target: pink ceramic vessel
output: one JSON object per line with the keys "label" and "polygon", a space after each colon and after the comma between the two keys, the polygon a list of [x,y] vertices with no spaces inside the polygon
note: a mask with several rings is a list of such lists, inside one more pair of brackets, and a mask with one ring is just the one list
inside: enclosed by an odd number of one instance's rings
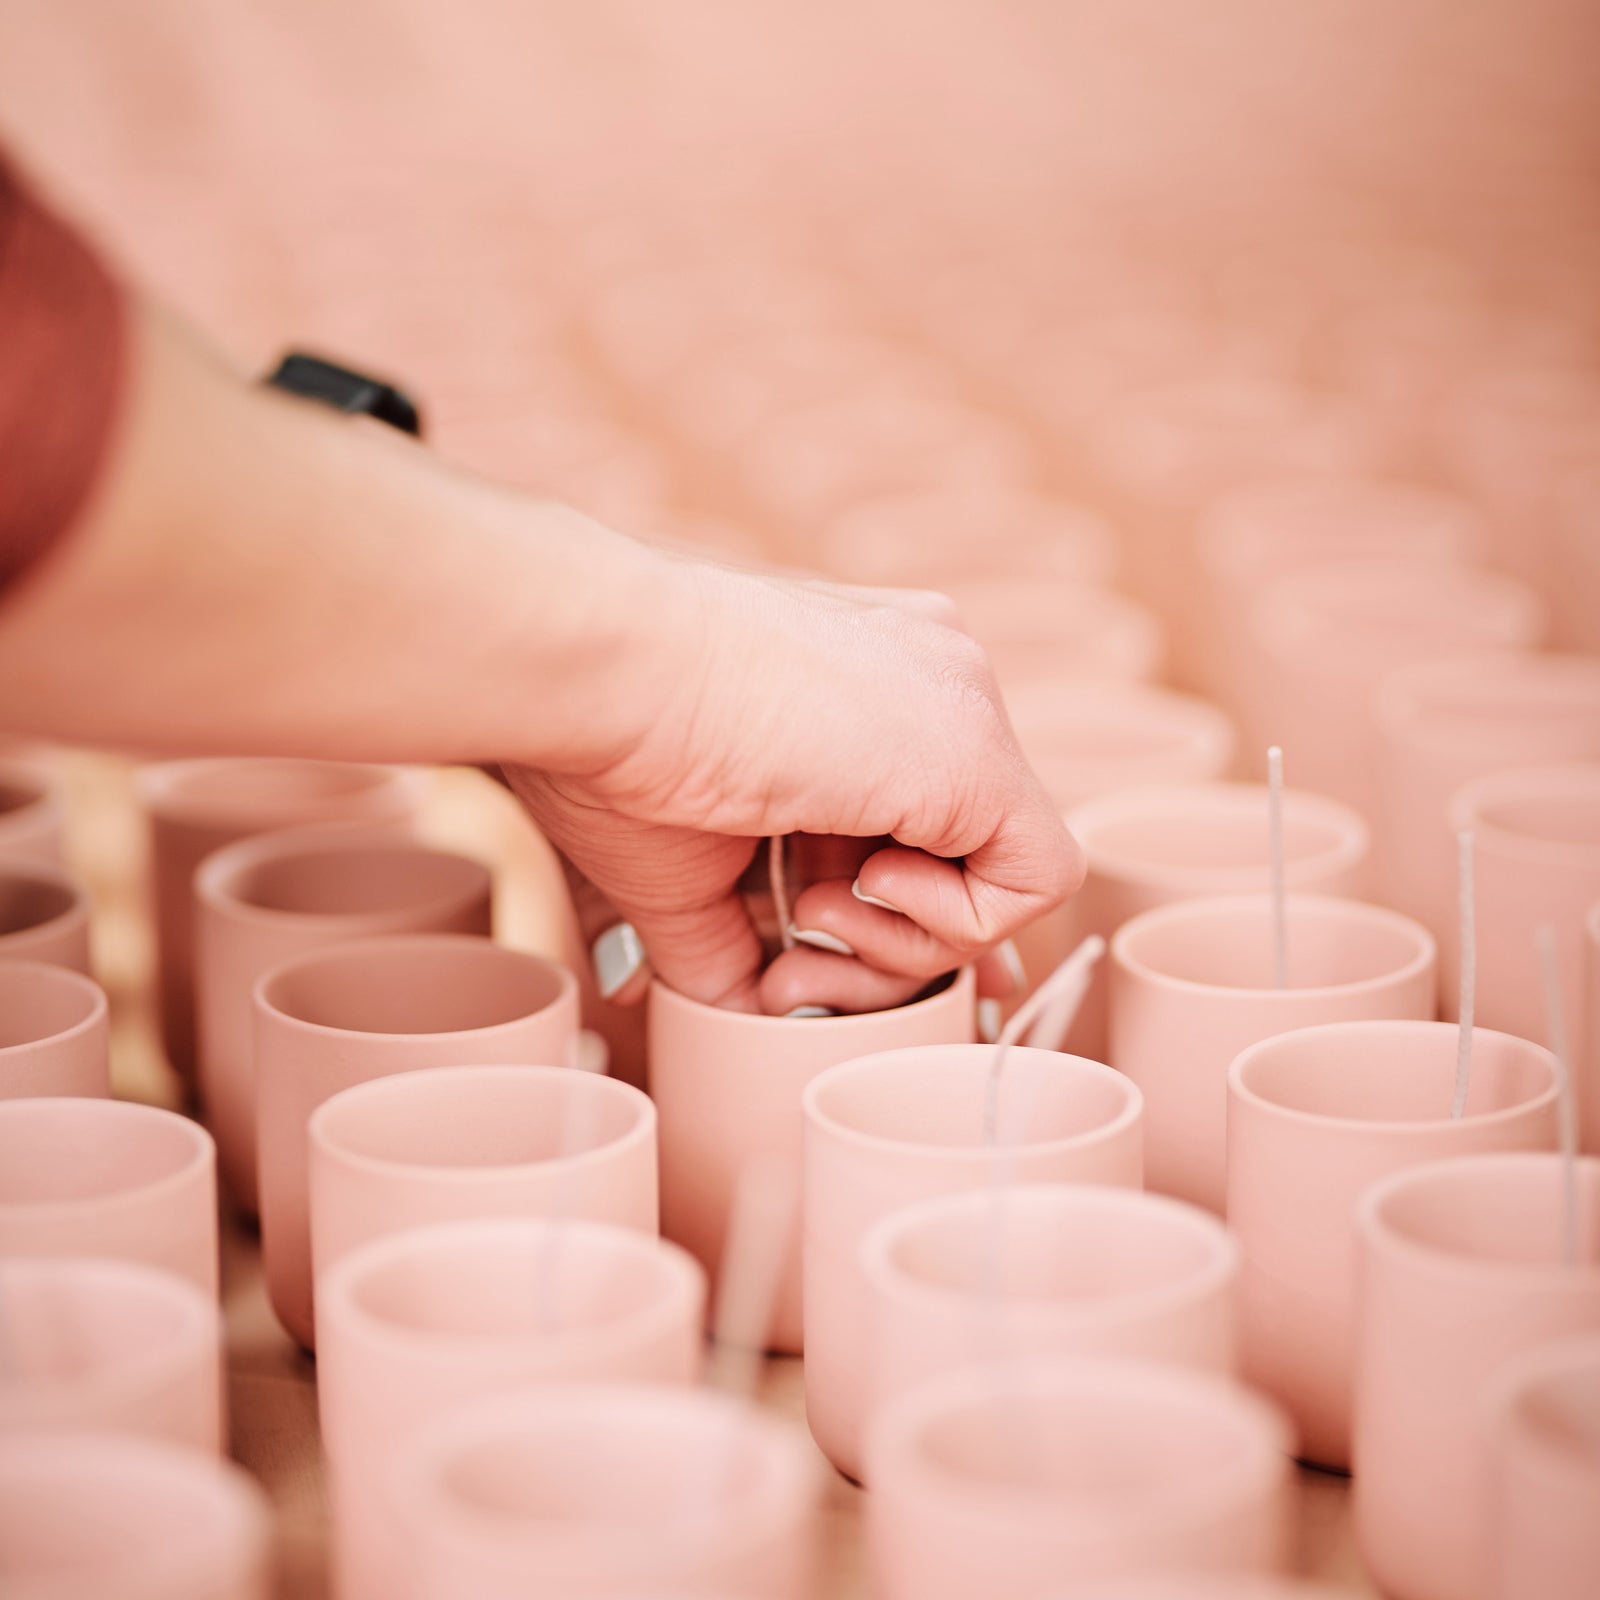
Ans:
{"label": "pink ceramic vessel", "polygon": [[[1548,923],[1555,932],[1571,1039],[1584,978],[1584,918],[1600,896],[1600,761],[1552,767],[1518,769],[1478,779],[1460,791],[1451,806],[1452,827],[1472,829],[1477,931],[1476,1016],[1482,1024],[1550,1043],[1538,947],[1538,929]],[[1459,956],[1444,985],[1447,998],[1456,991]]]}
{"label": "pink ceramic vessel", "polygon": [[[872,1302],[861,1256],[862,1241],[875,1223],[913,1202],[1013,1182],[1097,1184],[1140,1187],[1141,1107],[1137,1087],[1102,1064],[1052,1052],[1022,1048],[1007,1051],[997,1093],[991,1098],[996,1050],[986,1045],[951,1046],[893,1050],[841,1063],[814,1081],[803,1094],[805,1119],[802,1243],[807,1418],[816,1441],[839,1470],[859,1480],[870,1377],[864,1342]],[[985,1136],[991,1104],[994,1112],[992,1141]]]}
{"label": "pink ceramic vessel", "polygon": [[144,767],[139,774],[139,792],[150,822],[162,1038],[169,1059],[184,1081],[193,1081],[195,1064],[193,877],[202,860],[220,848],[253,835],[312,824],[348,824],[381,838],[403,838],[420,801],[423,787],[417,774],[400,769],[335,762],[258,758],[222,758],[163,763]]}
{"label": "pink ceramic vessel", "polygon": [[1595,903],[1585,919],[1584,979],[1581,1002],[1584,1024],[1581,1036],[1581,1055],[1575,1071],[1575,1091],[1581,1116],[1581,1143],[1586,1154],[1600,1155],[1600,903]]}
{"label": "pink ceramic vessel", "polygon": [[264,1491],[239,1466],[166,1441],[120,1435],[43,1431],[19,1432],[0,1439],[0,1592],[9,1600],[267,1600],[272,1593],[271,1510]]}
{"label": "pink ceramic vessel", "polygon": [[80,1256],[120,1258],[159,1267],[189,1279],[214,1299],[218,1282],[218,1234],[214,1144],[205,1130],[185,1117],[157,1108],[100,1098],[44,1098],[0,1101],[0,1256]]}
{"label": "pink ceramic vessel", "polygon": [[1119,562],[1118,539],[1110,525],[1092,510],[1010,484],[909,490],[855,504],[823,528],[818,551],[819,563],[825,571],[853,584],[942,588],[993,572],[995,544],[1004,548],[1007,571],[1097,587],[1114,583]]}
{"label": "pink ceramic vessel", "polygon": [[464,1405],[538,1383],[611,1382],[691,1384],[700,1371],[705,1297],[704,1271],[683,1250],[632,1230],[592,1221],[502,1218],[419,1228],[378,1240],[346,1256],[318,1280],[318,1389],[322,1439],[330,1470],[339,1594],[346,1600],[385,1600],[406,1588],[405,1526],[398,1516],[389,1475],[408,1442],[433,1421]]}
{"label": "pink ceramic vessel", "polygon": [[1550,559],[1552,603],[1555,614],[1555,639],[1564,648],[1600,655],[1600,466],[1591,460],[1588,466],[1576,469],[1562,484],[1558,493]]}
{"label": "pink ceramic vessel", "polygon": [[1479,1600],[1490,1593],[1492,1565],[1487,1404],[1506,1363],[1556,1338],[1600,1332],[1600,1161],[1585,1158],[1578,1167],[1577,1262],[1564,1260],[1564,1163],[1555,1155],[1506,1154],[1462,1158],[1408,1169],[1368,1190],[1358,1208],[1357,1334],[1353,1458],[1356,1529],[1361,1553],[1382,1592],[1396,1600]]}
{"label": "pink ceramic vessel", "polygon": [[[1096,932],[1108,941],[1125,921],[1154,907],[1197,896],[1267,890],[1270,878],[1268,790],[1262,785],[1209,783],[1161,785],[1100,796],[1070,811],[1066,821],[1088,856],[1085,886],[1057,912],[1035,923],[1018,942],[1029,974],[1042,978],[1086,936]],[[1336,801],[1290,788],[1284,795],[1284,849],[1287,885],[1293,890],[1358,898],[1366,887],[1369,833],[1361,816]],[[1104,1060],[1107,1053],[1108,981],[1101,964],[1066,1043],[1076,1053]]]}
{"label": "pink ceramic vessel", "polygon": [[104,992],[90,979],[63,967],[31,962],[0,962],[0,1099],[37,1097],[110,1096],[108,1007]]}
{"label": "pink ceramic vessel", "polygon": [[58,865],[63,861],[67,814],[65,791],[57,777],[43,764],[19,759],[0,759],[0,858]]}
{"label": "pink ceramic vessel", "polygon": [[417,845],[351,841],[334,832],[303,830],[253,837],[221,850],[202,863],[194,878],[195,988],[199,1087],[217,1145],[222,1180],[248,1212],[257,1209],[253,990],[264,973],[310,951],[352,939],[397,933],[448,932],[487,935],[492,931],[491,878],[488,869],[469,858]]}
{"label": "pink ceramic vessel", "polygon": [[[1600,659],[1531,653],[1503,652],[1417,665],[1387,676],[1376,695],[1377,785],[1373,820],[1382,899],[1426,924],[1438,939],[1443,965],[1453,972],[1458,931],[1457,850],[1449,825],[1450,801],[1471,780],[1511,768],[1600,758]],[[1444,996],[1448,1015],[1454,1016],[1455,995]]]}
{"label": "pink ceramic vessel", "polygon": [[1491,1592],[1495,1600],[1591,1600],[1600,1587],[1600,1385],[1600,1335],[1545,1345],[1507,1369],[1492,1404],[1489,1422],[1490,1535],[1493,1551]]}
{"label": "pink ceramic vessel", "polygon": [[1392,1018],[1431,1022],[1436,1013],[1435,946],[1426,929],[1393,911],[1351,900],[1297,894],[1286,897],[1287,985],[1275,985],[1273,900],[1269,894],[1197,898],[1153,909],[1123,924],[1111,942],[1109,1061],[1139,1085],[1145,1099],[1145,1167],[1148,1186],[1221,1213],[1226,1199],[1227,1076],[1231,1062],[1244,1048],[1275,1034],[1323,1023]]}
{"label": "pink ceramic vessel", "polygon": [[42,861],[19,859],[0,861],[0,962],[19,961],[44,962],[69,968],[90,975],[89,896],[81,884],[61,867]]}
{"label": "pink ceramic vessel", "polygon": [[876,1418],[866,1450],[873,1491],[867,1502],[868,1554],[877,1594],[885,1600],[970,1600],[975,1594],[1038,1600],[1060,1591],[1065,1574],[1078,1583],[1147,1571],[1276,1571],[1288,1562],[1291,1429],[1276,1408],[1226,1379],[1146,1363],[1044,1362],[970,1368],[906,1396]]}
{"label": "pink ceramic vessel", "polygon": [[1411,664],[1484,652],[1536,648],[1543,640],[1548,622],[1538,593],[1513,579],[1475,568],[1417,561],[1377,560],[1336,563],[1299,572],[1273,582],[1259,593],[1249,623],[1249,643],[1258,663],[1249,678],[1255,689],[1237,709],[1247,745],[1280,744],[1298,784],[1343,800],[1369,817],[1375,809],[1377,753],[1373,700],[1386,675]]}
{"label": "pink ceramic vessel", "polygon": [[217,1304],[187,1279],[130,1261],[62,1258],[0,1260],[0,1309],[4,1322],[4,1360],[0,1362],[0,1434],[20,1428],[72,1429],[142,1434],[217,1453],[224,1446],[222,1336]]}
{"label": "pink ceramic vessel", "polygon": [[1051,1600],[1353,1600],[1354,1590],[1294,1579],[1253,1574],[1191,1573],[1160,1573],[1079,1585],[1057,1591]]}
{"label": "pink ceramic vessel", "polygon": [[866,1425],[882,1408],[920,1386],[966,1366],[1059,1356],[1153,1360],[1231,1376],[1236,1366],[1234,1310],[1239,1249],[1221,1224],[1195,1207],[1137,1191],[1073,1184],[998,1187],[926,1201],[892,1213],[867,1232],[860,1251],[868,1295],[869,1365],[861,1411]]}
{"label": "pink ceramic vessel", "polygon": [[1240,1303],[1244,1375],[1294,1416],[1305,1456],[1322,1467],[1349,1467],[1355,1323],[1355,1204],[1372,1184],[1412,1165],[1483,1152],[1555,1149],[1557,1134],[1558,1073],[1555,1059],[1538,1045],[1490,1030],[1476,1030],[1465,1113],[1452,1119],[1459,1030],[1429,1022],[1340,1022],[1271,1037],[1243,1051],[1228,1071],[1228,1220],[1243,1249]]}
{"label": "pink ceramic vessel", "polygon": [[1204,582],[1191,622],[1198,647],[1195,663],[1200,680],[1231,707],[1246,704],[1251,676],[1261,667],[1247,635],[1257,595],[1277,579],[1334,562],[1376,557],[1468,565],[1484,557],[1489,532],[1482,514],[1465,498],[1397,479],[1315,476],[1254,482],[1231,492],[1206,509],[1196,526],[1195,543]]}
{"label": "pink ceramic vessel", "polygon": [[350,1250],[374,1239],[424,1225],[483,1217],[568,1217],[612,1223],[654,1236],[659,1228],[655,1109],[646,1094],[618,1080],[565,1067],[503,1066],[437,1067],[378,1079],[342,1091],[317,1108],[309,1122],[312,1258],[317,1279]]}
{"label": "pink ceramic vessel", "polygon": [[313,1338],[308,1122],[317,1107],[342,1089],[394,1074],[461,1062],[574,1064],[578,1029],[578,986],[568,971],[542,958],[496,945],[486,938],[457,934],[410,934],[355,941],[313,952],[267,974],[256,987],[257,1128],[264,1265],[274,1309],[292,1335],[308,1348]]}
{"label": "pink ceramic vessel", "polygon": [[1203,700],[1156,687],[1134,684],[1061,685],[1035,681],[1006,692],[1007,709],[1022,748],[1055,804],[1064,810],[1114,790],[1163,783],[1202,782],[1226,777],[1232,766],[1236,743],[1232,725],[1220,710]]}
{"label": "pink ceramic vessel", "polygon": [[750,1406],[711,1392],[638,1385],[584,1385],[498,1397],[445,1418],[404,1454],[399,1500],[411,1530],[417,1600],[522,1600],[532,1592],[586,1597],[653,1582],[679,1592],[732,1591],[767,1600],[805,1600],[811,1592],[821,1480],[803,1434]]}
{"label": "pink ceramic vessel", "polygon": [[[801,1093],[819,1073],[845,1059],[899,1046],[972,1042],[974,1035],[974,981],[968,970],[923,999],[890,1011],[824,1018],[773,1017],[730,1011],[697,1003],[656,982],[649,996],[649,1087],[659,1115],[662,1232],[697,1256],[716,1282],[738,1184],[748,1162],[766,1161],[799,1167],[802,1143]],[[796,1238],[786,1250],[770,1337],[773,1350],[796,1355],[803,1348],[800,1254]]]}

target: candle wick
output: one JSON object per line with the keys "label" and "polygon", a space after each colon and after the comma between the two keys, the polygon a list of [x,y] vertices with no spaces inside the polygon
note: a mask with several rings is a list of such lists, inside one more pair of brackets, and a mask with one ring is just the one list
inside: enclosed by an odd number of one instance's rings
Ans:
{"label": "candle wick", "polygon": [[786,877],[783,835],[774,835],[768,839],[768,873],[781,950],[787,951],[793,949],[795,942],[791,929],[791,912]]}
{"label": "candle wick", "polygon": [[1460,960],[1458,999],[1459,1027],[1457,1061],[1451,1117],[1459,1120],[1464,1114],[1469,1090],[1475,1005],[1476,954],[1475,901],[1473,838],[1472,830],[1462,830],[1458,835],[1458,884]]}
{"label": "candle wick", "polygon": [[1275,982],[1277,989],[1288,988],[1288,954],[1286,888],[1283,829],[1283,756],[1280,746],[1271,746],[1267,753],[1269,800],[1269,839]]}
{"label": "candle wick", "polygon": [[1564,1262],[1575,1267],[1578,1259],[1577,1124],[1573,1094],[1565,1011],[1556,930],[1549,924],[1541,924],[1535,932],[1546,1008],[1549,1046],[1557,1061],[1559,1089],[1558,1115],[1562,1197],[1562,1247]]}

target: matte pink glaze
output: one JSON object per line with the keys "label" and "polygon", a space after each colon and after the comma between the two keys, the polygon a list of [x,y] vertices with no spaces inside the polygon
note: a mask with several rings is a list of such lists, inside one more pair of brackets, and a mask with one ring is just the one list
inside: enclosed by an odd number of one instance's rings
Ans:
{"label": "matte pink glaze", "polygon": [[378,1079],[342,1091],[317,1108],[309,1122],[312,1261],[318,1279],[341,1257],[371,1240],[420,1226],[483,1217],[567,1217],[612,1223],[654,1236],[659,1228],[655,1108],[643,1092],[617,1080],[567,1067],[503,1066],[436,1067]]}
{"label": "matte pink glaze", "polygon": [[1315,1024],[1382,1018],[1404,1018],[1431,1022],[1436,1014],[1435,948],[1426,929],[1392,911],[1350,900],[1296,894],[1286,897],[1288,987],[1275,987],[1273,905],[1269,894],[1191,899],[1150,910],[1122,925],[1111,943],[1109,1061],[1138,1084],[1145,1097],[1145,1172],[1150,1188],[1222,1212],[1226,1198],[1227,1073],[1239,1051],[1272,1035]]}
{"label": "matte pink glaze", "polygon": [[0,1592],[9,1600],[228,1600],[268,1600],[272,1592],[272,1512],[264,1491],[239,1466],[166,1441],[122,1435],[22,1431],[0,1439]]}
{"label": "matte pink glaze", "polygon": [[681,1591],[733,1591],[764,1600],[804,1600],[811,1593],[821,1484],[813,1457],[801,1431],[722,1394],[657,1386],[582,1385],[499,1397],[446,1418],[405,1451],[399,1500],[413,1533],[417,1600],[525,1600],[527,1594],[598,1595],[651,1582]]}
{"label": "matte pink glaze", "polygon": [[1343,1022],[1271,1037],[1244,1051],[1229,1069],[1227,1216],[1243,1251],[1240,1303],[1244,1376],[1283,1405],[1294,1418],[1306,1458],[1324,1467],[1346,1469],[1349,1464],[1355,1330],[1356,1204],[1372,1184],[1408,1167],[1451,1157],[1499,1151],[1555,1149],[1557,1137],[1557,1062],[1543,1047],[1489,1029],[1476,1030],[1465,1113],[1451,1119],[1459,1031],[1450,1024],[1423,1022]]}
{"label": "matte pink glaze", "polygon": [[1278,578],[1330,563],[1372,557],[1398,558],[1437,563],[1469,564],[1482,558],[1488,547],[1488,529],[1481,511],[1464,498],[1397,479],[1327,476],[1268,480],[1239,488],[1207,508],[1196,526],[1195,543],[1204,582],[1190,618],[1197,646],[1195,665],[1201,682],[1235,708],[1245,704],[1260,663],[1247,631],[1257,595]]}
{"label": "matte pink glaze", "polygon": [[167,1057],[186,1083],[195,1078],[193,877],[202,861],[217,850],[249,836],[312,824],[349,824],[373,838],[405,838],[423,791],[418,775],[402,769],[337,762],[272,758],[209,758],[147,765],[138,772],[139,793],[150,822],[161,1028]]}
{"label": "matte pink glaze", "polygon": [[[1600,895],[1600,761],[1559,766],[1517,769],[1478,779],[1458,792],[1451,806],[1451,826],[1473,830],[1477,941],[1476,1017],[1480,1023],[1549,1044],[1549,1030],[1537,943],[1539,926],[1549,923],[1556,933],[1569,1039],[1577,1040],[1578,1001],[1584,980],[1584,919]],[[1446,977],[1446,994],[1455,989],[1459,959]]]}
{"label": "matte pink glaze", "polygon": [[177,1275],[125,1260],[55,1258],[0,1260],[0,1313],[4,1322],[3,1358],[0,1362],[0,1433],[34,1427],[141,1434],[214,1453],[224,1447],[222,1332],[217,1302]]}
{"label": "matte pink glaze", "polygon": [[[1040,980],[1086,936],[1096,932],[1109,942],[1121,923],[1154,907],[1197,896],[1267,890],[1270,877],[1268,795],[1265,785],[1208,783],[1158,785],[1101,796],[1069,811],[1066,821],[1088,856],[1087,876],[1081,891],[1056,912],[1032,925],[1018,941],[1030,976]],[[1284,794],[1284,846],[1288,887],[1301,891],[1359,898],[1367,883],[1368,830],[1361,816],[1334,800],[1292,789]],[[1108,1049],[1108,978],[1102,961],[1066,1043],[1075,1053],[1104,1060]]]}
{"label": "matte pink glaze", "polygon": [[1209,781],[1226,776],[1236,752],[1234,731],[1227,717],[1209,702],[1161,688],[1135,684],[1067,685],[1031,681],[1007,692],[1006,703],[1018,740],[1054,803],[1063,810],[1113,790],[1157,783]]}
{"label": "matte pink glaze", "polygon": [[952,1045],[894,1050],[833,1066],[805,1090],[802,1256],[805,1284],[806,1417],[816,1441],[839,1470],[860,1480],[869,1383],[871,1299],[861,1257],[862,1241],[875,1223],[915,1202],[1003,1183],[1096,1183],[1138,1188],[1141,1181],[1141,1109],[1138,1088],[1102,1064],[1052,1052],[1021,1048],[1007,1051],[998,1099],[995,1144],[985,1143],[985,1112],[997,1051],[988,1045]]}
{"label": "matte pink glaze", "polygon": [[312,950],[358,938],[410,932],[452,932],[485,935],[492,933],[492,880],[487,868],[466,857],[414,844],[348,840],[343,830],[307,829],[245,839],[206,858],[194,876],[195,996],[199,1088],[215,1136],[222,1179],[247,1212],[257,1210],[253,990],[264,973]]}
{"label": "matte pink glaze", "polygon": [[89,928],[90,906],[87,890],[70,874],[49,861],[20,859],[0,861],[0,962],[19,961],[43,962],[70,968],[87,976],[91,973]]}
{"label": "matte pink glaze", "polygon": [[884,1600],[968,1600],[979,1594],[1038,1600],[1059,1592],[1066,1574],[1076,1582],[1153,1570],[1276,1572],[1288,1563],[1292,1430],[1277,1409],[1236,1384],[1208,1375],[1136,1363],[1041,1361],[967,1369],[906,1396],[875,1419],[866,1450],[873,1491],[866,1503],[868,1555],[876,1593]]}
{"label": "matte pink glaze", "polygon": [[861,1400],[864,1425],[899,1397],[965,1366],[1058,1356],[1153,1360],[1231,1376],[1236,1367],[1235,1308],[1239,1249],[1220,1223],[1195,1207],[1138,1191],[1074,1184],[1003,1186],[929,1200],[895,1211],[870,1229],[860,1247],[868,1295],[867,1379]]}
{"label": "matte pink glaze", "polygon": [[0,962],[0,1099],[60,1096],[110,1096],[108,1007],[104,992],[90,979],[63,967],[31,962]]}
{"label": "matte pink glaze", "polygon": [[[1372,816],[1382,899],[1430,928],[1439,944],[1443,968],[1455,972],[1458,931],[1457,849],[1448,818],[1454,793],[1474,779],[1515,767],[1600,758],[1600,660],[1576,656],[1500,652],[1418,665],[1392,673],[1381,685],[1375,704],[1377,734],[1376,803]],[[1455,1017],[1456,994],[1442,995],[1445,1016]]]}
{"label": "matte pink glaze", "polygon": [[1250,640],[1260,662],[1240,717],[1248,743],[1282,745],[1296,783],[1333,796],[1371,817],[1375,806],[1377,751],[1372,700],[1384,678],[1396,669],[1420,662],[1485,651],[1537,648],[1547,634],[1547,611],[1537,591],[1505,575],[1446,563],[1386,559],[1338,563],[1297,573],[1270,584],[1259,593],[1250,620]]}
{"label": "matte pink glaze", "polygon": [[1408,1169],[1370,1189],[1358,1206],[1357,1334],[1353,1458],[1356,1529],[1361,1554],[1381,1590],[1393,1600],[1479,1600],[1490,1593],[1492,1562],[1486,1405],[1507,1362],[1557,1338],[1600,1331],[1600,1162],[1586,1157],[1579,1166],[1579,1263],[1562,1260],[1562,1161],[1554,1155],[1504,1154],[1462,1158]]}
{"label": "matte pink glaze", "polygon": [[218,1234],[214,1144],[206,1130],[184,1116],[148,1106],[100,1098],[42,1098],[0,1101],[0,1256],[103,1256],[146,1263],[186,1277],[214,1299],[218,1282]]}
{"label": "matte pink glaze", "polygon": [[455,934],[409,934],[356,941],[313,952],[265,975],[256,988],[257,1116],[263,1255],[273,1307],[289,1332],[308,1348],[314,1338],[307,1128],[314,1109],[341,1089],[394,1074],[466,1062],[571,1064],[575,1059],[578,1019],[577,985],[569,972],[542,958],[498,946],[485,938]]}
{"label": "matte pink glaze", "polygon": [[65,789],[58,777],[43,763],[3,757],[0,761],[0,859],[58,865],[63,861],[67,814]]}
{"label": "matte pink glaze", "polygon": [[[902,1045],[970,1043],[974,1036],[974,981],[966,969],[935,993],[910,1005],[886,1011],[828,1018],[785,1018],[734,1012],[700,1004],[655,982],[649,996],[649,1087],[660,1118],[661,1224],[664,1235],[689,1249],[707,1268],[715,1287],[737,1185],[748,1161],[769,1161],[799,1166],[802,1146],[801,1093],[819,1073],[845,1059]],[[786,1251],[770,1343],[780,1353],[799,1354],[803,1337],[800,1251],[797,1237]]]}
{"label": "matte pink glaze", "polygon": [[1581,1120],[1581,1143],[1586,1154],[1600,1155],[1600,902],[1590,908],[1585,921],[1584,977],[1580,1005],[1584,1021],[1580,1046],[1581,1055],[1576,1064],[1574,1084]]}
{"label": "matte pink glaze", "polygon": [[1600,1438],[1600,1332],[1587,1337],[1544,1345],[1506,1370],[1489,1411],[1490,1536],[1493,1548],[1493,1599],[1590,1600],[1600,1589]]}
{"label": "matte pink glaze", "polygon": [[1352,1600],[1353,1590],[1294,1579],[1248,1574],[1195,1574],[1163,1573],[1072,1586],[1069,1590],[1060,1590],[1052,1600]]}
{"label": "matte pink glaze", "polygon": [[608,1382],[693,1383],[701,1367],[705,1273],[685,1251],[627,1229],[593,1221],[501,1218],[413,1229],[362,1246],[318,1278],[318,1405],[334,1504],[334,1554],[342,1600],[387,1600],[406,1588],[405,1526],[397,1511],[391,1477],[396,1460],[420,1430],[462,1406],[538,1383]]}

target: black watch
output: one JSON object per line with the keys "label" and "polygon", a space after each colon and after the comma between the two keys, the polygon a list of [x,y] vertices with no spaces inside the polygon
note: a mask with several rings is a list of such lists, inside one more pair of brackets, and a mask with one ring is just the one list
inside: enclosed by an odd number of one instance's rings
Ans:
{"label": "black watch", "polygon": [[268,384],[327,405],[345,413],[369,415],[408,434],[421,436],[421,420],[417,407],[403,391],[393,385],[310,354],[295,351],[284,356],[276,370],[264,380]]}

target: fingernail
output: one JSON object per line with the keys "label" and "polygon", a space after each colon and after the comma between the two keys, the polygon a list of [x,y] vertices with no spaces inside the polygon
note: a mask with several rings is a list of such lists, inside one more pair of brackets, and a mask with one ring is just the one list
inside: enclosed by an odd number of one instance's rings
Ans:
{"label": "fingernail", "polygon": [[859,879],[852,883],[851,892],[856,899],[864,903],[898,914],[898,908],[883,900],[866,893],[862,890]]}
{"label": "fingernail", "polygon": [[635,928],[629,922],[620,922],[609,928],[596,938],[591,948],[591,959],[600,996],[608,999],[615,995],[638,974],[646,961],[646,952]]}
{"label": "fingernail", "polygon": [[831,1017],[837,1014],[833,1010],[827,1007],[815,1005],[801,1005],[784,1014],[786,1018],[812,1018]]}
{"label": "fingernail", "polygon": [[844,940],[834,935],[821,930],[803,930],[791,926],[789,932],[793,940],[817,949],[852,958],[855,954],[854,948]]}
{"label": "fingernail", "polygon": [[997,951],[1011,976],[1016,989],[1020,990],[1026,988],[1027,978],[1025,967],[1015,944],[1012,940],[1008,939],[996,947]]}
{"label": "fingernail", "polygon": [[986,998],[978,1001],[976,1011],[977,1028],[982,1042],[989,1044],[995,1043],[998,1039],[1002,1023],[1002,1009],[999,1000]]}

